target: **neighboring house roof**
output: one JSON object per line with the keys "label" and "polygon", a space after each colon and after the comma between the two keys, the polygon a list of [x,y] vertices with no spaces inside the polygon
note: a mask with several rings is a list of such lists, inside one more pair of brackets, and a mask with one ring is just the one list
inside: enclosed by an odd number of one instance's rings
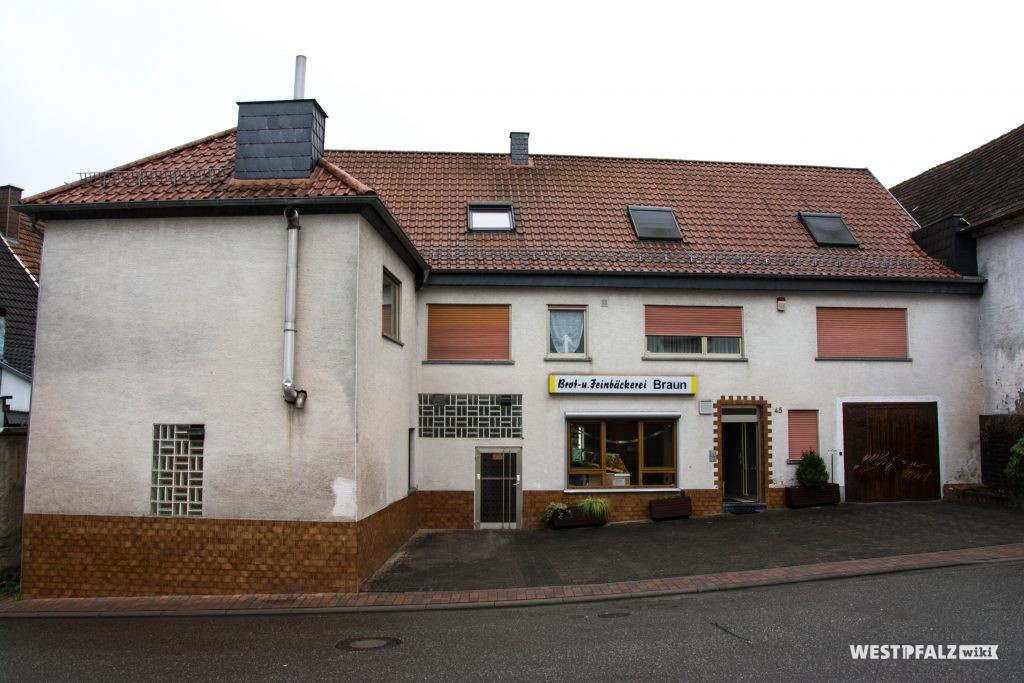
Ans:
{"label": "neighboring house roof", "polygon": [[971,225],[991,224],[1024,212],[1024,124],[974,150],[922,173],[893,187],[891,191],[923,227],[952,215],[962,215]]}
{"label": "neighboring house roof", "polygon": [[[907,235],[917,227],[868,170],[857,169],[640,159],[531,155],[529,165],[512,165],[505,154],[432,153],[375,151],[326,151],[310,179],[273,181],[232,179],[236,134],[230,130],[25,200],[24,204],[49,205],[143,203],[204,200],[379,195],[434,271],[497,271],[689,274],[816,277],[957,279],[956,273],[925,254]],[[682,242],[638,240],[626,208],[631,205],[672,207],[683,234]],[[861,246],[855,248],[819,247],[797,217],[799,211],[839,213]],[[470,233],[467,228],[467,202],[506,201],[515,204],[515,232]]]}
{"label": "neighboring house roof", "polygon": [[0,189],[0,234],[8,243],[34,277],[38,280],[43,236],[43,226],[41,221],[33,222],[29,217],[11,208],[21,202],[22,189],[12,185],[2,185]]}
{"label": "neighboring house roof", "polygon": [[35,326],[38,286],[5,241],[0,240],[0,308],[4,308],[6,321],[5,340],[2,361],[27,377],[31,377],[33,368]]}

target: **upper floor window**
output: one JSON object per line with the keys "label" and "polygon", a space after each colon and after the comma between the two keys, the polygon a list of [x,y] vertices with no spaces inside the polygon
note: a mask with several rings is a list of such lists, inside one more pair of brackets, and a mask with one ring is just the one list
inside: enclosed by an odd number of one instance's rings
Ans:
{"label": "upper floor window", "polygon": [[587,310],[586,306],[565,306],[551,305],[548,310],[548,348],[547,353],[549,357],[585,357],[587,353],[586,338]]}
{"label": "upper floor window", "polygon": [[382,286],[382,332],[383,336],[396,340],[400,339],[400,301],[401,283],[385,269],[383,273]]}
{"label": "upper floor window", "polygon": [[675,306],[647,305],[645,311],[646,356],[651,357],[688,356],[731,357],[741,357],[743,352],[742,333],[742,307]]}
{"label": "upper floor window", "polygon": [[510,361],[510,306],[506,304],[428,304],[427,339],[427,360],[482,361]]}
{"label": "upper floor window", "polygon": [[682,235],[673,211],[670,207],[661,207],[629,205],[628,210],[631,221],[638,238],[642,239],[682,241]]}
{"label": "upper floor window", "polygon": [[513,205],[508,202],[473,202],[468,205],[468,223],[470,231],[513,231],[515,227],[514,212]]}
{"label": "upper floor window", "polygon": [[817,312],[817,358],[822,359],[847,359],[858,360],[865,359],[908,360],[908,350],[906,308],[842,308],[818,307]]}

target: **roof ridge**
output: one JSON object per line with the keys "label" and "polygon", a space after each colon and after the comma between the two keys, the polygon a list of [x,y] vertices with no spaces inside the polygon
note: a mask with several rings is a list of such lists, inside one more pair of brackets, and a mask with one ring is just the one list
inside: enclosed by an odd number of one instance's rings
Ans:
{"label": "roof ridge", "polygon": [[[683,159],[664,157],[621,156],[574,154],[539,154],[531,153],[530,158],[569,159],[586,159],[616,161],[660,162],[723,166],[812,169],[870,172],[870,168],[850,166],[833,166],[821,164],[791,164],[775,162],[761,162]],[[449,156],[508,157],[508,153],[496,152],[465,152],[451,151],[360,149],[327,149],[324,154],[395,154]]]}
{"label": "roof ridge", "polygon": [[[233,127],[174,147],[100,172],[102,174],[128,170],[135,166],[153,161],[220,138],[225,137],[236,132],[238,127]],[[95,176],[83,178],[31,196],[22,200],[21,204],[28,204],[77,187],[90,182],[94,179]]]}
{"label": "roof ridge", "polygon": [[335,164],[327,160],[325,157],[321,156],[318,160],[318,164],[326,171],[334,176],[348,187],[359,194],[375,194],[375,191],[368,185]]}

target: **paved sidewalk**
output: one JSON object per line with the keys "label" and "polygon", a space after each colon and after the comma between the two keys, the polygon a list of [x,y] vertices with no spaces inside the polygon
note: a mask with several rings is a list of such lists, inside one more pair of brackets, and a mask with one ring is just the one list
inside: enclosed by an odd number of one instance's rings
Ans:
{"label": "paved sidewalk", "polygon": [[[515,558],[506,554],[491,572],[504,575],[505,586],[478,589],[467,584],[447,590],[375,590],[352,594],[314,594],[48,599],[0,602],[0,617],[196,616],[217,615],[295,614],[506,607],[661,596],[773,585],[981,563],[1024,560],[1024,513],[956,503],[926,503],[858,506],[764,513],[757,515],[615,525],[597,529],[581,529],[559,532],[544,530],[499,534],[533,547],[535,565],[539,553],[556,553],[545,560],[549,565],[583,548],[582,562],[605,565],[606,580],[530,586],[515,582]],[[446,542],[468,558],[486,532],[419,533],[370,584],[379,583],[415,559],[423,538],[448,538]],[[628,565],[635,578],[617,578],[606,558],[614,541],[626,536],[645,549]],[[685,537],[691,542],[681,546],[692,562],[663,567],[658,564]],[[438,561],[432,570],[414,576],[469,576],[461,565],[445,571]],[[842,556],[860,548],[861,557],[821,558],[821,553]],[[703,571],[717,563],[726,569]],[[791,562],[802,557],[810,561]]]}

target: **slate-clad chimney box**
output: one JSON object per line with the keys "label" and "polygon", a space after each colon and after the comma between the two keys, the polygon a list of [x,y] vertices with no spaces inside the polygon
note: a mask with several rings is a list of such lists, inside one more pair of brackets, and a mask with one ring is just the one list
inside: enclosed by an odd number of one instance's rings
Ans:
{"label": "slate-clad chimney box", "polygon": [[511,163],[515,165],[528,165],[529,161],[528,142],[529,132],[510,132],[510,151]]}
{"label": "slate-clad chimney box", "polygon": [[238,103],[239,107],[235,176],[239,179],[308,178],[324,151],[324,135],[326,114],[314,99]]}

